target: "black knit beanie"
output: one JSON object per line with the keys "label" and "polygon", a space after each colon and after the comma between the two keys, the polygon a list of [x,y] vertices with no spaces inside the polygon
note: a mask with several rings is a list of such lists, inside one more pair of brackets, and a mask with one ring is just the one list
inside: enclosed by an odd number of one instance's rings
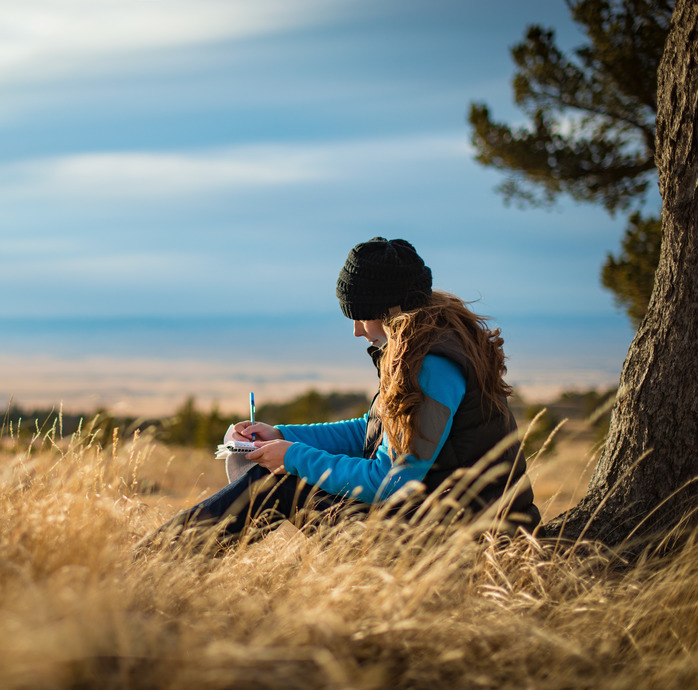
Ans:
{"label": "black knit beanie", "polygon": [[367,242],[356,245],[350,252],[338,278],[336,292],[343,314],[353,320],[370,320],[382,318],[392,307],[399,306],[404,310],[414,309],[426,303],[431,295],[432,277],[430,270],[409,242],[401,239],[388,240],[379,236]]}

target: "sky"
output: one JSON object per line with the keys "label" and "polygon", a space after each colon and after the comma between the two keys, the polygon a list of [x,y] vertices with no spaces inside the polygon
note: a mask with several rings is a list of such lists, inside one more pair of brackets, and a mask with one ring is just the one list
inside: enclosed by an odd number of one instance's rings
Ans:
{"label": "sky", "polygon": [[[508,51],[532,22],[554,27],[563,48],[583,41],[562,0],[476,2],[469,0],[30,0],[0,5],[0,225],[0,361],[8,376],[1,394],[30,399],[22,384],[48,360],[65,375],[68,360],[108,357],[155,362],[166,358],[224,361],[232,340],[237,363],[292,362],[305,343],[314,354],[307,355],[301,370],[309,373],[313,361],[336,365],[340,338],[350,339],[350,327],[339,314],[333,285],[350,247],[374,236],[409,239],[432,269],[435,286],[476,301],[475,310],[492,316],[510,344],[514,378],[533,381],[541,372],[577,370],[581,381],[607,383],[618,373],[633,331],[598,278],[606,253],[617,251],[625,222],[595,207],[563,201],[550,211],[505,206],[495,188],[504,177],[475,163],[466,118],[471,101],[486,102],[498,120],[522,122],[511,96],[512,62]],[[172,333],[153,339],[152,323],[160,319],[189,320],[194,339]],[[103,336],[90,339],[75,323],[91,323]]]}

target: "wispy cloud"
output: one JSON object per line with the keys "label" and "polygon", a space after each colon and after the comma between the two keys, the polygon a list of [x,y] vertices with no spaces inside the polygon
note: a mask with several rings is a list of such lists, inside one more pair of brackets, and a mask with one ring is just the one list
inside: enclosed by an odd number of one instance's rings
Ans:
{"label": "wispy cloud", "polygon": [[210,193],[225,189],[288,184],[317,178],[322,174],[308,157],[297,151],[283,151],[261,147],[240,147],[212,152],[178,153],[125,152],[100,152],[39,159],[6,165],[0,168],[0,190],[18,197],[44,195],[95,198],[115,197],[146,198],[183,194]]}
{"label": "wispy cloud", "polygon": [[253,189],[257,187],[284,186],[356,177],[374,169],[455,157],[465,160],[470,147],[463,135],[443,135],[310,143],[247,145],[204,151],[182,152],[98,152],[36,159],[0,165],[0,197],[15,199],[46,197],[97,199],[102,198],[154,199],[179,194],[194,196]]}
{"label": "wispy cloud", "polygon": [[173,275],[182,275],[205,271],[207,267],[203,258],[192,253],[177,252],[161,248],[149,250],[119,249],[116,240],[112,242],[114,246],[109,252],[98,253],[88,246],[80,247],[68,255],[45,248],[43,240],[32,252],[15,252],[14,260],[3,266],[3,280],[18,282],[27,271],[38,273],[46,280],[60,281],[60,285],[89,285],[93,288],[106,285],[117,286],[127,278],[131,289],[137,285],[150,286]]}
{"label": "wispy cloud", "polygon": [[118,56],[120,63],[137,60],[143,51],[192,45],[213,41],[244,38],[280,32],[320,23],[347,5],[346,0],[335,0],[331,4],[322,0],[195,0],[27,0],[0,4],[0,23],[3,27],[3,39],[0,45],[0,81],[23,81],[29,79],[48,79],[57,74],[90,70],[96,60]]}

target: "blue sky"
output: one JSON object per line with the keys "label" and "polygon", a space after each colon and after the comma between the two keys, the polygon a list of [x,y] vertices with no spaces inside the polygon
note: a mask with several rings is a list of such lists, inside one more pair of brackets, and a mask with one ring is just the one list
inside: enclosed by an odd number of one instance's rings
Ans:
{"label": "blue sky", "polygon": [[[563,47],[582,42],[562,0],[472,2],[460,0],[36,0],[30,3],[5,3],[0,9],[0,21],[6,29],[0,52],[0,256],[0,317],[149,316],[211,315],[226,319],[338,313],[333,283],[350,247],[375,235],[410,239],[433,270],[436,286],[479,301],[478,310],[494,315],[505,330],[508,322],[601,319],[622,341],[630,336],[626,320],[599,284],[599,269],[607,252],[617,250],[625,220],[609,218],[601,209],[564,202],[552,211],[506,208],[494,189],[502,177],[474,163],[466,117],[470,101],[486,101],[497,118],[515,122],[523,117],[512,104],[510,84],[513,69],[508,50],[533,22],[555,27]],[[517,336],[534,349],[539,330]]]}

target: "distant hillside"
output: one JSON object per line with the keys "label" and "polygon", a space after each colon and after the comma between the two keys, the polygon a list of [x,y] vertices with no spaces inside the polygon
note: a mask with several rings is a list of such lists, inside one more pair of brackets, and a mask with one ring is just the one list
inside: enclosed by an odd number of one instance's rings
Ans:
{"label": "distant hillside", "polygon": [[[121,438],[130,436],[137,430],[149,433],[164,443],[205,448],[217,445],[231,424],[241,420],[239,416],[221,414],[216,404],[208,412],[198,409],[194,398],[190,396],[172,416],[156,419],[117,416],[106,410],[99,410],[95,413],[66,413],[56,408],[39,410],[25,410],[18,406],[10,406],[3,412],[0,438],[20,436],[25,440],[48,433],[52,428],[55,438],[68,438],[81,428],[93,434],[97,442],[107,446],[111,441],[116,428]],[[257,419],[272,424],[287,424],[328,422],[361,416],[367,411],[371,400],[362,392],[332,392],[324,394],[312,389],[286,402],[265,404],[257,407]],[[547,411],[538,425],[538,435],[547,435],[561,419],[586,420],[605,404],[614,391],[593,391],[563,393],[557,400],[545,405]],[[543,406],[529,404],[515,395],[509,402],[520,426],[526,427]],[[608,423],[609,413],[604,411],[591,426],[603,433]]]}
{"label": "distant hillside", "polygon": [[[80,429],[87,431],[92,434],[97,442],[106,445],[111,442],[116,428],[121,438],[131,436],[137,430],[151,434],[159,441],[170,444],[206,448],[215,447],[222,439],[230,424],[240,421],[240,416],[221,414],[216,404],[208,412],[198,409],[194,398],[190,396],[172,416],[159,419],[149,419],[115,415],[106,409],[91,413],[66,413],[57,408],[26,410],[18,406],[11,406],[2,413],[2,423],[0,427],[0,439],[20,436],[24,441],[50,433],[57,439],[70,437]],[[257,408],[257,419],[272,424],[329,422],[363,415],[367,411],[370,401],[364,393],[348,392],[332,392],[325,394],[311,390],[287,402],[266,404]]]}

